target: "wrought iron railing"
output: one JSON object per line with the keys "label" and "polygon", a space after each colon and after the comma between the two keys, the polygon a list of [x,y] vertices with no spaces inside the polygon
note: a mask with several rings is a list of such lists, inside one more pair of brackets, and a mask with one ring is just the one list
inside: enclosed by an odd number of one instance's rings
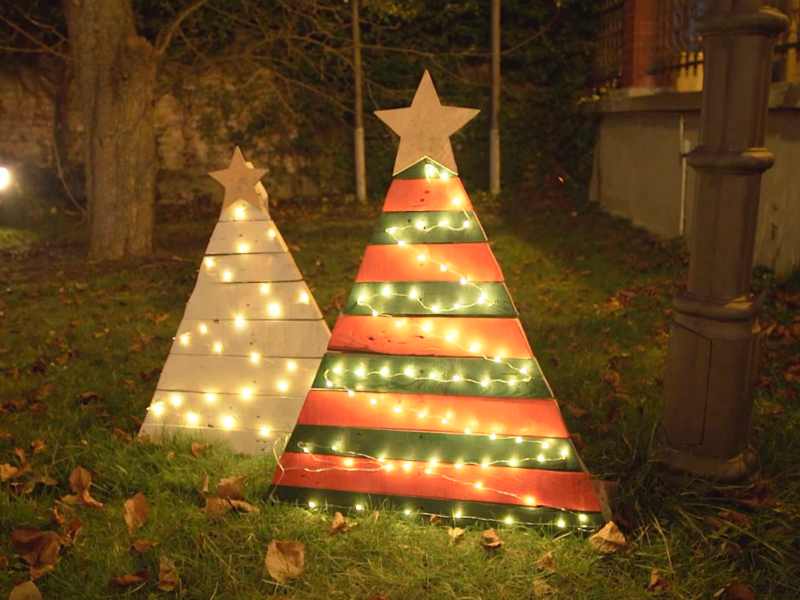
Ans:
{"label": "wrought iron railing", "polygon": [[601,0],[598,4],[598,34],[596,40],[596,45],[593,78],[594,88],[601,89],[615,88],[621,85],[623,62],[624,32],[624,16],[625,0]]}

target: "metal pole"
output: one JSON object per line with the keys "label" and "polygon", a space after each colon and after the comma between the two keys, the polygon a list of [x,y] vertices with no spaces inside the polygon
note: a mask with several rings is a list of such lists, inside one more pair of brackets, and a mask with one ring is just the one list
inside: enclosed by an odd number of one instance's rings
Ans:
{"label": "metal pole", "polygon": [[762,6],[761,0],[710,0],[707,13],[700,23],[705,59],[700,143],[687,159],[697,173],[688,285],[675,299],[665,382],[666,403],[663,418],[663,441],[660,459],[673,469],[723,481],[733,481],[750,475],[755,468],[756,456],[748,443],[752,405],[752,386],[757,368],[758,304],[750,289],[756,227],[762,173],[772,165],[773,157],[764,146],[773,47],[777,36],[786,28],[787,19],[780,11]]}
{"label": "metal pole", "polygon": [[360,19],[359,10],[359,0],[351,0],[352,8],[353,61],[354,74],[355,102],[354,156],[356,185],[356,197],[359,202],[366,202],[367,198],[363,114],[363,80],[361,50]]}
{"label": "metal pole", "polygon": [[500,140],[499,125],[501,82],[501,0],[492,0],[491,15],[491,33],[492,57],[491,61],[492,93],[490,135],[490,191],[492,195],[497,195],[501,192],[500,173],[501,160],[500,153]]}

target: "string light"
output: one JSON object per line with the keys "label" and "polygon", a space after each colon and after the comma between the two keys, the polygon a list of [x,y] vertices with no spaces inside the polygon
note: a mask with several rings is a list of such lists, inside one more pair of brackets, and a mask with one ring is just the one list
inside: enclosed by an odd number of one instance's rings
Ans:
{"label": "string light", "polygon": [[246,324],[246,320],[242,314],[236,314],[234,317],[234,324],[236,328],[240,330],[245,328]]}
{"label": "string light", "polygon": [[211,392],[205,392],[204,397],[205,401],[209,404],[213,404],[215,403],[217,399],[217,395],[215,393]]}
{"label": "string light", "polygon": [[208,334],[208,327],[205,323],[201,323],[198,325],[198,329],[201,335],[205,335]]}
{"label": "string light", "polygon": [[224,270],[222,274],[222,278],[224,282],[228,282],[232,281],[233,275],[231,271],[229,270]]}
{"label": "string light", "polygon": [[236,220],[243,220],[246,216],[246,211],[245,207],[240,205],[241,206],[236,206],[234,210],[234,216]]}
{"label": "string light", "polygon": [[165,410],[164,404],[161,402],[154,402],[150,407],[150,409],[156,417],[160,417],[164,414]]}
{"label": "string light", "polygon": [[175,393],[171,393],[169,399],[170,404],[175,408],[179,408],[183,402],[183,398],[181,394]]}
{"label": "string light", "polygon": [[221,354],[223,350],[223,345],[221,342],[217,341],[213,343],[212,347],[212,351],[216,354]]}
{"label": "string light", "polygon": [[275,318],[280,317],[282,312],[280,303],[276,302],[270,302],[267,306],[267,313],[269,317]]}
{"label": "string light", "polygon": [[270,240],[274,240],[277,236],[277,234],[276,230],[271,228],[271,229],[268,230],[267,235]]}
{"label": "string light", "polygon": [[245,242],[241,242],[237,244],[237,251],[242,254],[247,253],[248,253],[250,249],[250,245]]}
{"label": "string light", "polygon": [[260,294],[263,295],[268,295],[270,292],[271,287],[269,283],[261,283],[259,287]]}
{"label": "string light", "polygon": [[190,342],[190,336],[187,332],[179,336],[179,341],[182,346],[188,346]]}
{"label": "string light", "polygon": [[266,438],[270,436],[271,432],[271,428],[268,426],[263,425],[259,427],[259,436],[263,438]]}
{"label": "string light", "polygon": [[186,413],[185,418],[188,425],[194,427],[198,425],[200,418],[198,414],[190,411]]}
{"label": "string light", "polygon": [[304,290],[300,292],[298,300],[300,304],[309,304],[310,300],[310,295]]}
{"label": "string light", "polygon": [[253,394],[253,390],[249,387],[244,387],[243,389],[242,387],[240,394],[243,400],[249,400],[252,398]]}
{"label": "string light", "polygon": [[277,383],[277,389],[282,393],[286,393],[289,389],[289,382],[285,380],[279,380]]}
{"label": "string light", "polygon": [[235,418],[231,415],[224,415],[221,420],[222,425],[224,429],[229,430],[233,429],[236,424]]}
{"label": "string light", "polygon": [[252,351],[249,355],[249,359],[252,364],[259,364],[261,360],[261,355],[260,353],[256,351]]}
{"label": "string light", "polygon": [[288,360],[286,366],[288,372],[296,372],[298,368],[298,363],[294,360]]}

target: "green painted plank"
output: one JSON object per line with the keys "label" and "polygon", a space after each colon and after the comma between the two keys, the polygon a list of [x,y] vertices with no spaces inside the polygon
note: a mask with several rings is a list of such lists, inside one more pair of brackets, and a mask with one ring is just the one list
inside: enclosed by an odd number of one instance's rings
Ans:
{"label": "green painted plank", "polygon": [[310,452],[316,454],[359,457],[368,457],[414,461],[429,461],[433,459],[441,463],[487,464],[491,466],[566,471],[582,471],[576,452],[570,440],[553,438],[509,437],[484,435],[383,429],[359,429],[340,427],[303,425],[297,424],[287,446],[286,452]]}
{"label": "green painted plank", "polygon": [[449,501],[417,497],[406,497],[356,493],[328,490],[283,486],[271,486],[272,497],[279,501],[298,504],[316,510],[340,510],[358,514],[387,509],[400,511],[409,518],[436,515],[452,521],[454,525],[481,524],[487,521],[512,524],[522,524],[548,527],[557,531],[564,530],[592,531],[602,526],[605,521],[600,513],[581,513],[545,507],[533,507],[462,501]]}
{"label": "green painted plank", "polygon": [[504,283],[490,282],[466,282],[462,284],[458,282],[367,282],[354,284],[344,307],[344,314],[355,315],[387,314],[394,316],[432,316],[436,315],[453,316],[516,317],[517,312]]}
{"label": "green painted plank", "polygon": [[374,244],[396,244],[400,242],[411,244],[428,244],[486,242],[487,238],[474,212],[461,210],[462,211],[432,211],[386,212],[382,213],[370,242]]}
{"label": "green painted plank", "polygon": [[360,391],[418,393],[449,395],[550,398],[552,394],[535,359],[505,359],[496,361],[486,358],[453,358],[329,352],[324,356],[313,384],[314,389],[348,389]]}

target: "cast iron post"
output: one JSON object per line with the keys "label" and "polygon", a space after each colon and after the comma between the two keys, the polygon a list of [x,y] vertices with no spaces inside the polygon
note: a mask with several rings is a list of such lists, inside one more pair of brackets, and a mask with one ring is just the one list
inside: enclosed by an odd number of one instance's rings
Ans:
{"label": "cast iron post", "polygon": [[750,288],[762,172],[771,167],[774,158],[764,146],[773,45],[777,36],[786,28],[788,19],[779,11],[763,6],[761,0],[711,0],[700,26],[704,53],[704,77],[700,144],[687,159],[697,173],[688,285],[674,300],[674,312],[665,383],[666,403],[663,418],[662,460],[673,469],[727,482],[747,477],[756,467],[756,455],[748,443],[752,405],[753,382],[757,369],[758,303]]}

